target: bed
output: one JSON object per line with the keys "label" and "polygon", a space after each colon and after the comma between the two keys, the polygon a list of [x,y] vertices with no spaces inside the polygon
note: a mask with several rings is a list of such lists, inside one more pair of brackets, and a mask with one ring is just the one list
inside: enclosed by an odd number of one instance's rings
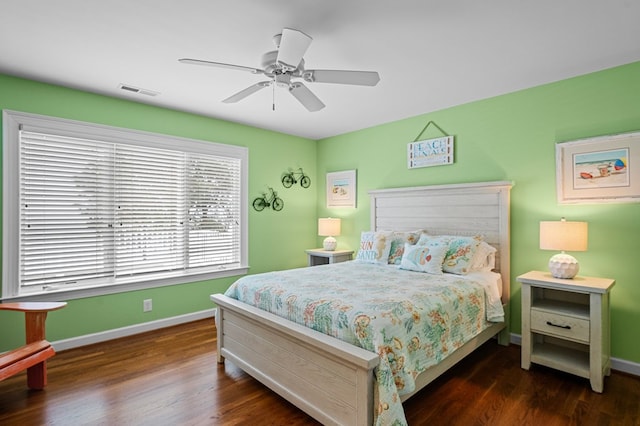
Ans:
{"label": "bed", "polygon": [[[448,350],[445,357],[437,352],[438,362],[408,373],[410,384],[404,391],[390,396],[384,382],[390,377],[382,373],[389,368],[389,357],[361,347],[354,344],[352,335],[345,341],[295,322],[260,308],[271,302],[257,301],[256,306],[236,300],[235,295],[214,294],[210,297],[217,305],[216,322],[218,337],[218,362],[229,360],[323,424],[370,425],[388,423],[387,410],[393,414],[392,420],[402,424],[404,417],[393,410],[425,386],[486,341],[495,337],[502,344],[508,344],[508,325],[510,286],[509,257],[509,197],[511,182],[489,182],[375,190],[369,192],[371,208],[371,230],[378,231],[414,232],[420,230],[429,235],[443,235],[467,237],[482,235],[485,242],[496,248],[494,271],[499,273],[495,282],[501,285],[497,294],[505,317],[487,321],[474,331],[472,337],[455,343],[455,348]],[[330,276],[330,270],[337,270],[338,275],[348,275],[352,269],[359,275],[370,273],[360,261],[344,263],[307,268],[307,275]],[[378,265],[375,274],[367,275],[383,282],[395,267]],[[269,272],[262,277],[270,289],[276,288],[268,280],[289,280]],[[304,271],[300,269],[279,273],[302,276]],[[258,301],[257,293],[243,287],[243,291]],[[256,281],[260,277],[254,274],[238,280]],[[336,335],[336,330],[327,325],[325,332]]]}

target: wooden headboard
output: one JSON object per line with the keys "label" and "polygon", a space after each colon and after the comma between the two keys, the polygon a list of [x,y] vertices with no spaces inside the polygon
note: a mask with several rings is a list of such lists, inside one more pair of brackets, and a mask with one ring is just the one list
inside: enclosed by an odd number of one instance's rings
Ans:
{"label": "wooden headboard", "polygon": [[371,230],[387,230],[408,231],[422,229],[433,235],[461,235],[468,236],[483,235],[485,241],[496,248],[496,271],[501,273],[503,286],[502,297],[503,304],[508,304],[510,296],[510,229],[509,218],[511,181],[442,185],[402,188],[383,189],[369,191],[371,206]]}

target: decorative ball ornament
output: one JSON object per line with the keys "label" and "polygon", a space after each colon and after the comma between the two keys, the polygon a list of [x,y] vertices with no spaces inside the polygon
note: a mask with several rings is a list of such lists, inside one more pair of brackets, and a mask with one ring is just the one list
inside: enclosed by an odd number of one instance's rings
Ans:
{"label": "decorative ball ornament", "polygon": [[557,278],[566,279],[570,279],[576,276],[579,270],[579,264],[577,260],[572,256],[568,254],[564,253],[558,253],[550,258],[548,266],[551,273],[553,277]]}

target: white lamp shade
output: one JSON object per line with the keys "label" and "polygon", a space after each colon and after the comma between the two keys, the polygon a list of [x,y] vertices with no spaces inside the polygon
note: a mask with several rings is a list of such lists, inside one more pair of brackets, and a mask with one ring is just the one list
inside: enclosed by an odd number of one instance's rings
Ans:
{"label": "white lamp shade", "polygon": [[339,236],[341,231],[341,220],[338,218],[319,218],[318,221],[318,235],[323,236]]}
{"label": "white lamp shade", "polygon": [[544,221],[540,222],[540,249],[549,250],[574,251],[586,251],[588,246],[588,223],[584,222],[568,221],[562,220],[560,221]]}
{"label": "white lamp shade", "polygon": [[337,218],[319,218],[318,221],[318,235],[327,237],[323,242],[323,249],[329,251],[334,251],[337,246],[337,242],[334,236],[340,235],[341,229],[341,220]]}
{"label": "white lamp shade", "polygon": [[562,253],[554,255],[549,261],[548,267],[551,273],[555,278],[570,279],[577,275],[579,268],[579,262],[572,256],[564,253],[564,251],[586,251],[588,244],[588,226],[587,222],[570,222],[563,219],[560,221],[544,221],[540,222],[540,249],[549,250],[561,250]]}

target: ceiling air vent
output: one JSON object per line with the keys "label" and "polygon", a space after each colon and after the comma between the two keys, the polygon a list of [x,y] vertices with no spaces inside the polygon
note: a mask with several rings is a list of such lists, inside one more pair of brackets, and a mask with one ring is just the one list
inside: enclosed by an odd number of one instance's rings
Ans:
{"label": "ceiling air vent", "polygon": [[156,96],[160,93],[155,91],[144,89],[136,87],[130,85],[120,84],[119,88],[125,91],[150,96]]}

